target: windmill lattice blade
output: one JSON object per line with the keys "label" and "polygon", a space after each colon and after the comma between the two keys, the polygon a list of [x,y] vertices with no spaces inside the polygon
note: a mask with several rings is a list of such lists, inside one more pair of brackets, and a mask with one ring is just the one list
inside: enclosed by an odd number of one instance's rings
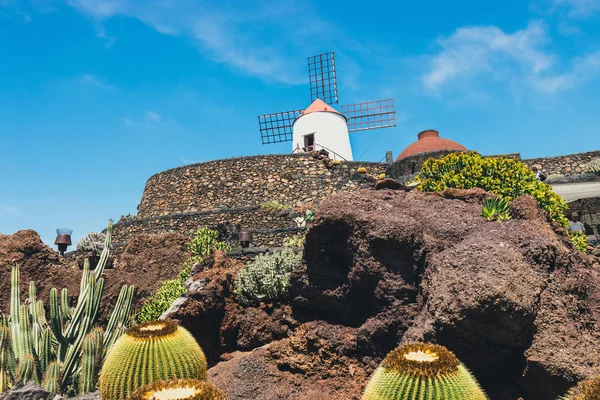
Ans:
{"label": "windmill lattice blade", "polygon": [[292,141],[293,137],[293,121],[301,114],[302,110],[294,110],[290,111],[282,112],[258,116],[259,126],[262,142],[262,144],[268,144]]}
{"label": "windmill lattice blade", "polygon": [[344,105],[341,107],[341,111],[348,120],[348,131],[351,132],[359,131],[382,128],[396,127],[396,115],[394,98],[390,99],[380,100]]}
{"label": "windmill lattice blade", "polygon": [[334,52],[328,52],[330,53],[321,54],[314,56],[308,58],[308,68],[310,88],[311,102],[312,102],[318,98],[328,104],[338,104],[338,95],[336,74],[335,59]]}

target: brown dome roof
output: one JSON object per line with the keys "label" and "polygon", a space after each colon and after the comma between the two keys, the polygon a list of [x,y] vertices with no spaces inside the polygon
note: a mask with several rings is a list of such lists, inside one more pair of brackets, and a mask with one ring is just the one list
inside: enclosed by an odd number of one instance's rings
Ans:
{"label": "brown dome roof", "polygon": [[426,130],[418,133],[418,140],[404,149],[397,158],[397,161],[404,158],[422,153],[440,151],[468,151],[463,145],[451,140],[439,137],[438,131],[434,130]]}

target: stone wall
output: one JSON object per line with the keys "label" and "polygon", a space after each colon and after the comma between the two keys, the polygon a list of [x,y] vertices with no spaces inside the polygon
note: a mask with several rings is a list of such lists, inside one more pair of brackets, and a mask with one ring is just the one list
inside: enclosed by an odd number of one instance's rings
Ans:
{"label": "stone wall", "polygon": [[353,178],[357,166],[366,166],[369,175],[376,176],[384,172],[388,164],[383,163],[345,162],[338,166],[332,166],[328,157],[324,157],[321,153],[307,153],[294,155],[270,155],[234,158],[189,165],[165,171],[152,176],[147,182],[138,211],[139,218],[226,208],[241,208],[259,204],[264,201],[277,200],[283,204],[291,205],[297,202],[316,202],[337,190],[355,190],[362,185]]}
{"label": "stone wall", "polygon": [[[113,225],[115,242],[124,242],[141,233],[159,234],[174,231],[192,237],[199,228],[208,227],[213,229],[219,224],[239,225],[243,229],[253,232],[253,246],[277,247],[283,244],[283,240],[304,230],[297,227],[294,219],[298,214],[291,208],[306,206],[317,207],[322,199],[337,191],[353,191],[363,188],[372,188],[378,175],[384,173],[389,163],[349,162],[334,166],[325,152],[289,155],[270,155],[225,159],[179,167],[156,174],[148,180],[138,210],[138,215],[125,218]],[[270,212],[261,207],[261,203],[276,200],[290,209],[283,212]],[[367,168],[367,174],[359,174],[355,171],[361,166]]]}
{"label": "stone wall", "polygon": [[386,175],[391,178],[400,180],[401,182],[406,183],[415,177],[421,168],[425,161],[431,158],[441,158],[448,154],[453,153],[453,151],[445,150],[440,151],[430,152],[416,154],[396,161],[391,165],[389,165],[386,171]]}
{"label": "stone wall", "polygon": [[[600,233],[600,197],[593,198],[587,198],[578,200],[568,203],[569,209],[566,216],[570,216],[573,213],[578,213],[581,221],[585,224],[587,234],[590,235],[595,234],[595,235]],[[600,239],[599,235],[598,239]]]}
{"label": "stone wall", "polygon": [[540,168],[545,175],[558,174],[566,176],[580,174],[583,172],[583,165],[597,158],[600,158],[600,150],[561,156],[530,159],[523,159],[522,161],[531,168],[535,167]]}

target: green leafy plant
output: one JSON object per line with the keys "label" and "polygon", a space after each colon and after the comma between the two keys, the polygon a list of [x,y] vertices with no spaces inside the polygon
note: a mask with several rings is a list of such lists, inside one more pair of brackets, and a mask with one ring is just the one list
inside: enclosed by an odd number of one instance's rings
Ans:
{"label": "green leafy plant", "polygon": [[587,173],[591,173],[600,174],[600,158],[596,158],[583,166],[583,171]]}
{"label": "green leafy plant", "polygon": [[451,188],[464,189],[478,187],[510,201],[523,194],[528,194],[535,198],[541,208],[548,212],[551,219],[565,228],[569,226],[569,221],[564,214],[568,207],[563,198],[554,192],[551,186],[539,181],[531,170],[524,164],[516,159],[505,157],[483,157],[475,152],[460,152],[451,154],[438,159],[430,159],[425,162],[415,180],[418,184],[417,189],[428,192],[441,191]]}
{"label": "green leafy plant", "polygon": [[259,207],[264,210],[274,213],[280,212],[285,210],[288,208],[287,207],[276,200],[272,200],[261,203],[260,203]]}
{"label": "green leafy plant", "polygon": [[305,242],[305,235],[301,233],[285,238],[284,241],[284,246],[287,247],[294,247],[296,248],[303,247]]}
{"label": "green leafy plant", "polygon": [[587,237],[585,233],[580,231],[567,231],[567,233],[571,241],[579,251],[584,252],[588,251],[587,250]]}
{"label": "green leafy plant", "polygon": [[[11,276],[11,288],[10,315],[2,315],[2,322],[5,326],[0,328],[0,391],[4,391],[18,382],[22,383],[31,380],[54,392],[85,392],[94,389],[99,367],[107,351],[128,326],[134,290],[134,286],[123,286],[105,331],[94,329],[97,319],[104,283],[102,275],[108,259],[112,227],[109,223],[103,250],[96,271],[89,271],[89,261],[85,261],[78,300],[75,307],[69,306],[67,289],[62,289],[60,297],[56,288],[50,290],[49,315],[47,320],[43,302],[37,299],[34,281],[29,283],[29,295],[25,303],[21,303],[20,290],[20,272],[18,266],[13,266]],[[88,337],[93,332],[93,338]]]}
{"label": "green leafy plant", "polygon": [[204,353],[194,338],[187,330],[171,320],[153,320],[131,328],[119,338],[107,356],[100,375],[99,384],[101,399],[124,400],[139,388],[157,381],[178,378],[185,378],[206,380],[207,361]]}
{"label": "green leafy plant", "polygon": [[227,397],[225,393],[208,382],[195,379],[174,379],[172,380],[166,380],[158,381],[146,386],[140,388],[127,399],[130,400],[152,400],[156,399],[165,400],[226,400]]}
{"label": "green leafy plant", "polygon": [[137,323],[142,323],[159,318],[173,303],[180,296],[188,291],[184,284],[190,276],[193,264],[202,264],[207,256],[215,250],[220,250],[227,252],[231,250],[231,246],[224,242],[217,241],[218,232],[207,228],[203,228],[198,230],[195,236],[188,244],[188,248],[193,255],[184,263],[183,268],[175,279],[165,280],[161,286],[154,295],[146,299],[140,311],[136,317]]}
{"label": "green leafy plant", "polygon": [[271,303],[278,301],[288,294],[290,275],[293,269],[301,260],[301,254],[296,254],[290,248],[283,251],[258,255],[255,260],[245,265],[238,273],[235,283],[235,291],[241,303],[247,306],[254,305],[258,305],[262,302]]}
{"label": "green leafy plant", "polygon": [[300,216],[296,217],[294,221],[296,222],[297,227],[304,227],[309,223],[314,221],[314,212],[311,210],[306,210],[304,217]]}
{"label": "green leafy plant", "polygon": [[483,202],[483,206],[481,216],[485,217],[488,221],[492,221],[497,219],[501,221],[508,220],[510,219],[509,210],[509,201],[505,199],[498,197],[493,198],[486,198]]}
{"label": "green leafy plant", "polygon": [[370,379],[361,400],[487,400],[488,398],[468,369],[458,360],[454,354],[444,347],[439,345],[422,343],[412,343],[400,347],[389,353]]}

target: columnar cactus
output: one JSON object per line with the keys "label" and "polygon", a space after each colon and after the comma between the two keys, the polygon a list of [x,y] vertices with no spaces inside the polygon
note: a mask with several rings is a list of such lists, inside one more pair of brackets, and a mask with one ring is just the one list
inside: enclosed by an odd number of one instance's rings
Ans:
{"label": "columnar cactus", "polygon": [[583,168],[584,172],[600,174],[600,158],[596,158],[583,166]]}
{"label": "columnar cactus", "polygon": [[126,333],[117,340],[107,356],[100,374],[100,393],[102,398],[114,400],[124,400],[137,389],[156,381],[178,378],[187,378],[204,380],[206,376],[207,363],[204,353],[194,338],[187,330],[170,320],[156,320],[144,323],[129,329]]}
{"label": "columnar cactus", "polygon": [[434,400],[487,400],[487,397],[475,379],[463,364],[456,358],[454,354],[442,346],[422,343],[415,343],[402,346],[389,353],[382,363],[373,374],[364,392],[362,400],[419,400],[423,399]]}
{"label": "columnar cactus", "polygon": [[195,379],[177,379],[173,380],[159,381],[140,388],[130,396],[127,400],[151,400],[155,399],[168,400],[226,400],[227,397],[225,393],[208,382]]}
{"label": "columnar cactus", "polygon": [[[96,339],[100,336],[93,328],[98,316],[98,311],[103,289],[104,280],[102,275],[108,259],[112,228],[110,223],[107,230],[105,243],[97,268],[93,271],[89,271],[89,262],[85,261],[79,296],[75,307],[71,308],[68,303],[68,294],[66,289],[62,290],[60,298],[56,289],[50,290],[50,319],[46,320],[43,301],[37,299],[34,282],[30,282],[28,300],[27,304],[21,304],[20,289],[20,274],[18,266],[13,266],[11,277],[11,289],[10,314],[1,316],[0,322],[6,326],[0,328],[0,393],[9,388],[17,381],[33,380],[56,392],[64,391],[68,387],[94,389],[98,371],[96,366],[93,382],[84,384],[77,381],[86,365],[82,360],[91,351],[83,346],[84,339],[88,333],[93,332]],[[102,337],[102,343],[97,343],[93,361],[98,366],[106,352],[120,335],[124,332],[129,321],[134,290],[134,286],[124,286],[121,290],[117,303],[110,317],[106,332]]]}
{"label": "columnar cactus", "polygon": [[579,383],[574,387],[564,396],[558,400],[593,400],[600,399],[600,376],[597,377],[589,380],[585,380]]}

